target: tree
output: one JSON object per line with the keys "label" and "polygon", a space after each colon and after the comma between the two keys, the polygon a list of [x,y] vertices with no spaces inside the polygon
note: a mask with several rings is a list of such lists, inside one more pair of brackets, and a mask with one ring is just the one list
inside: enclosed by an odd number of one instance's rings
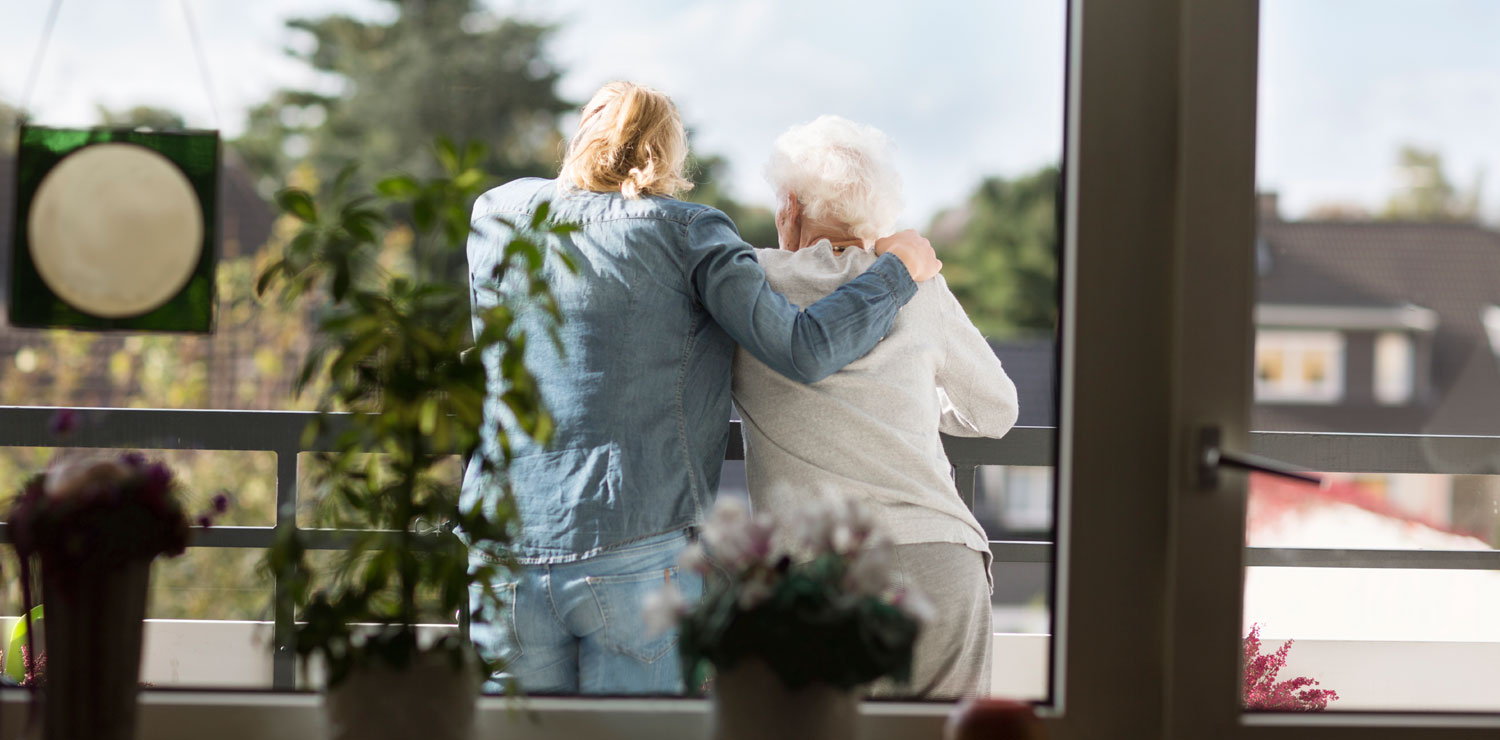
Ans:
{"label": "tree", "polygon": [[101,105],[98,108],[100,124],[104,126],[130,128],[149,128],[159,130],[179,130],[185,128],[185,121],[182,115],[174,111],[147,105],[138,105],[125,109],[113,111]]}
{"label": "tree", "polygon": [[1391,195],[1381,217],[1390,220],[1435,221],[1472,221],[1476,218],[1482,180],[1478,175],[1474,184],[1467,192],[1461,192],[1445,174],[1441,156],[1438,152],[1408,145],[1401,148],[1398,154],[1398,167],[1403,183],[1402,189]]}
{"label": "tree", "polygon": [[1008,337],[1052,333],[1057,323],[1057,192],[1060,181],[1058,168],[1049,166],[1015,179],[995,177],[985,179],[962,207],[937,214],[928,234],[944,263],[944,277],[981,332],[990,337]]}
{"label": "tree", "polygon": [[706,155],[692,154],[688,163],[689,177],[695,182],[695,187],[683,196],[687,200],[711,206],[724,212],[736,225],[743,239],[754,247],[763,248],[777,248],[778,239],[772,212],[762,207],[741,204],[723,191],[719,184],[727,175],[728,161],[720,155]]}
{"label": "tree", "polygon": [[548,26],[491,16],[474,0],[384,0],[398,10],[394,21],[369,22],[342,15],[295,19],[287,25],[311,36],[310,50],[290,53],[337,83],[337,91],[283,90],[250,112],[246,134],[235,143],[252,168],[274,188],[298,161],[310,161],[320,182],[331,182],[345,162],[358,161],[366,173],[400,171],[421,177],[435,175],[430,142],[437,131],[455,140],[481,142],[489,152],[480,169],[502,179],[552,173],[559,150],[558,116],[573,107],[555,92],[560,72],[545,56],[543,45],[552,29]]}

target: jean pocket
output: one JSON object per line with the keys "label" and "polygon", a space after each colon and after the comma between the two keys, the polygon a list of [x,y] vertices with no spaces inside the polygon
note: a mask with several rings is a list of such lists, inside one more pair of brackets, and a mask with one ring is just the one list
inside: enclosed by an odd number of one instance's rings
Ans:
{"label": "jean pocket", "polygon": [[[606,648],[646,663],[653,663],[674,653],[677,642],[677,630],[654,633],[646,626],[643,614],[646,598],[670,582],[680,587],[676,566],[663,569],[629,575],[591,576],[586,581],[599,607],[603,619],[602,642]],[[697,594],[685,594],[691,598]]]}
{"label": "jean pocket", "polygon": [[472,640],[486,658],[509,664],[520,658],[524,651],[517,625],[517,582],[507,582],[494,585],[494,590],[500,601],[498,606],[480,597],[478,585],[471,587],[471,618],[470,631]]}

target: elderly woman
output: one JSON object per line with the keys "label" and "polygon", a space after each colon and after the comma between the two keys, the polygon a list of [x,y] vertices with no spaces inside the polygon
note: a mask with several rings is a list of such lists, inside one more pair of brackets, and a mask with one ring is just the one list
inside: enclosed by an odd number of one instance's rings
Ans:
{"label": "elderly woman", "polygon": [[[732,392],[744,424],[748,484],[752,503],[758,509],[787,509],[810,495],[858,496],[871,503],[882,526],[895,542],[896,583],[917,588],[934,602],[937,618],[918,636],[911,684],[899,691],[931,699],[986,694],[989,681],[991,627],[989,549],[986,534],[957,493],[938,433],[999,437],[1014,425],[1018,412],[1016,388],[941,277],[922,284],[874,350],[827,378],[810,383],[784,377],[746,348],[735,354]],[[798,305],[811,306],[859,278],[878,259],[867,248],[893,225],[900,209],[900,186],[888,138],[877,130],[834,116],[792,128],[778,139],[766,173],[780,200],[776,222],[781,250],[762,250],[758,257],[772,287]],[[885,686],[876,693],[894,693],[898,687]]]}
{"label": "elderly woman", "polygon": [[[676,571],[676,560],[715,493],[728,434],[730,369],[736,344],[792,383],[816,382],[869,351],[890,329],[900,307],[941,267],[926,240],[912,232],[877,240],[861,275],[802,311],[771,289],[753,251],[722,212],[673,197],[692,186],[683,175],[688,143],[676,109],[667,95],[638,85],[619,81],[605,86],[585,105],[558,178],[514,181],[484,194],[474,206],[468,253],[472,283],[484,283],[512,236],[506,223],[525,223],[547,201],[553,218],[579,226],[561,245],[578,263],[576,273],[550,262],[544,273],[564,317],[558,342],[532,341],[524,352],[556,424],[550,447],[517,442],[507,474],[524,527],[507,553],[475,552],[475,558],[508,557],[521,564],[499,588],[512,607],[502,615],[475,613],[471,633],[479,649],[508,663],[508,671],[529,693],[671,693],[681,690],[674,634],[653,634],[641,622],[641,600],[671,580],[689,595],[701,590],[693,575]],[[507,428],[504,374],[486,358],[491,387],[485,422],[488,445],[499,446],[497,429]],[[495,502],[500,489],[476,462],[464,478],[465,500]],[[476,311],[496,302],[491,293],[475,290]]]}

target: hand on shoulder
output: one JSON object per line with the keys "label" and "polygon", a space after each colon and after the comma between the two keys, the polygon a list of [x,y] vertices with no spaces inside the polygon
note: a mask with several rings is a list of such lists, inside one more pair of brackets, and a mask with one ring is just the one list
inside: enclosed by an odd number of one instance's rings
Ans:
{"label": "hand on shoulder", "polygon": [[887,252],[893,253],[903,262],[912,278],[915,282],[923,282],[937,276],[942,267],[942,262],[938,259],[928,239],[910,229],[876,240],[874,247],[875,254],[881,255]]}

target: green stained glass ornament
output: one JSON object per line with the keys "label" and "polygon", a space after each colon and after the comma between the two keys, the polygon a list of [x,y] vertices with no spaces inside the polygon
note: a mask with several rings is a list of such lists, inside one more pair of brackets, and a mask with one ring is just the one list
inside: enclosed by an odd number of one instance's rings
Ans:
{"label": "green stained glass ornament", "polygon": [[58,129],[26,126],[21,129],[18,149],[15,226],[12,254],[9,320],[16,327],[149,332],[211,332],[214,320],[217,225],[215,219],[220,139],[215,131],[165,132],[124,129]]}

